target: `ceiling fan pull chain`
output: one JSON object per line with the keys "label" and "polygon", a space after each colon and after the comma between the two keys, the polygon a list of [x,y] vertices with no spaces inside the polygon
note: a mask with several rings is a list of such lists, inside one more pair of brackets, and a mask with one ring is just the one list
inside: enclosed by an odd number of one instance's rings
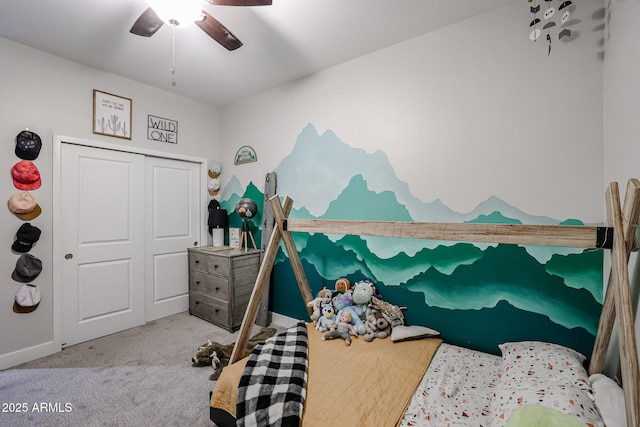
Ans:
{"label": "ceiling fan pull chain", "polygon": [[172,86],[176,86],[175,73],[175,25],[172,25],[172,66],[171,70],[172,78]]}

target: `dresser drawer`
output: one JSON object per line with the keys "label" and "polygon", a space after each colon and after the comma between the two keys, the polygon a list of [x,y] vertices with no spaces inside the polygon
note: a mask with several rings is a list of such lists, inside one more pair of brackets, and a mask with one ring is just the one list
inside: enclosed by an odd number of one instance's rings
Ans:
{"label": "dresser drawer", "polygon": [[220,275],[225,277],[229,275],[229,262],[227,257],[217,256],[193,251],[189,251],[189,268],[190,270],[204,273]]}
{"label": "dresser drawer", "polygon": [[229,301],[229,281],[227,278],[220,276],[206,274],[196,271],[192,271],[189,278],[189,289],[196,292],[225,301]]}
{"label": "dresser drawer", "polygon": [[190,314],[200,317],[224,327],[230,330],[229,323],[229,312],[228,303],[223,301],[200,294],[194,291],[190,292],[189,305],[189,310]]}

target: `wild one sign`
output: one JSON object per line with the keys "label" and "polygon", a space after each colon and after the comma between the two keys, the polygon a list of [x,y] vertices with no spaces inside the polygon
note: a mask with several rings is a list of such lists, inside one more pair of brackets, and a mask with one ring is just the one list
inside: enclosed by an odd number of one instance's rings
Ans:
{"label": "wild one sign", "polygon": [[148,122],[147,139],[155,141],[177,144],[178,134],[178,122],[176,121],[163,118],[151,115],[148,115]]}

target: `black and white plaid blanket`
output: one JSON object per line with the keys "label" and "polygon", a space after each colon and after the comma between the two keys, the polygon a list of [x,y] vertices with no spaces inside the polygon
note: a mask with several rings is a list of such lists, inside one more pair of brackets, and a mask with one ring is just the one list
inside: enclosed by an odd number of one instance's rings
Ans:
{"label": "black and white plaid blanket", "polygon": [[306,392],[308,360],[308,340],[306,327],[303,321],[298,324],[256,346],[250,355],[239,384],[236,410],[237,426],[300,426]]}

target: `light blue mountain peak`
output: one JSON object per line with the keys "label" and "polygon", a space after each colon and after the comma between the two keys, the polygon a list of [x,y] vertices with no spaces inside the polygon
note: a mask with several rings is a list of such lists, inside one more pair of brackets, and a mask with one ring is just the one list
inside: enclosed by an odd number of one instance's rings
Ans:
{"label": "light blue mountain peak", "polygon": [[235,195],[239,197],[243,195],[245,190],[237,176],[233,175],[229,181],[223,186],[221,195],[219,200],[227,200],[231,198],[231,197]]}

